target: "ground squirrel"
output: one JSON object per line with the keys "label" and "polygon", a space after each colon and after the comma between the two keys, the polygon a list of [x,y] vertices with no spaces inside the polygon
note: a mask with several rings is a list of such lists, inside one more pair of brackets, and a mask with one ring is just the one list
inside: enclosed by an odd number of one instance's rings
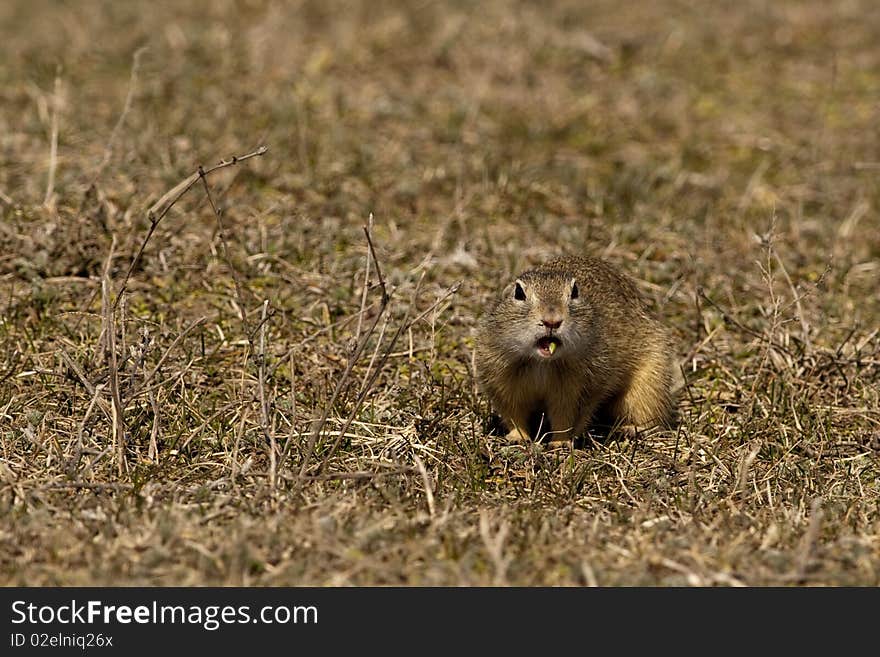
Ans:
{"label": "ground squirrel", "polygon": [[634,281],[610,263],[597,258],[568,256],[553,260],[523,273],[504,288],[499,299],[483,318],[477,333],[475,361],[478,382],[509,430],[508,438],[567,439],[579,436],[594,418],[603,417],[610,423],[621,423],[642,428],[672,421],[675,389],[681,380],[681,373],[674,364],[672,342],[669,332],[650,312]]}

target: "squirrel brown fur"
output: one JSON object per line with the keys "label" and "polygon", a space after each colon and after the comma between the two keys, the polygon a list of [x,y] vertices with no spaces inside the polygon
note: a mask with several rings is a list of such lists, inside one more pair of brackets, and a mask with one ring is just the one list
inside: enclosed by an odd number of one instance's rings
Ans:
{"label": "squirrel brown fur", "polygon": [[673,344],[669,330],[652,315],[634,280],[606,260],[593,257],[564,256],[524,272],[504,287],[498,300],[481,321],[477,330],[475,361],[478,383],[507,427],[511,441],[526,438],[551,440],[570,439],[581,435],[599,414],[611,423],[645,428],[657,425],[668,425],[673,421],[676,389],[683,381],[675,362]]}

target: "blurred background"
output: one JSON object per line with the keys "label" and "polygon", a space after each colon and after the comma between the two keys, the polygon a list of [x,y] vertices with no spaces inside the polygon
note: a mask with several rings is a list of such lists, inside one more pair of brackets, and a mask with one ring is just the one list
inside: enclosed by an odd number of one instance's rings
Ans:
{"label": "blurred background", "polygon": [[[5,0],[0,5],[0,431],[0,579],[15,583],[161,583],[698,584],[877,583],[880,338],[880,12],[867,1],[454,2],[194,0],[180,2]],[[512,451],[486,432],[488,408],[473,383],[471,330],[501,284],[518,271],[561,252],[602,254],[637,277],[652,305],[674,329],[688,382],[679,431],[616,439],[586,450]],[[251,152],[263,144],[269,152],[210,175],[211,192],[222,211],[222,231],[201,186],[194,187],[149,234],[148,208],[198,167]],[[376,254],[394,301],[382,310],[374,264],[365,292],[365,224],[372,213]],[[310,446],[311,422],[324,414],[327,430]],[[351,368],[352,347],[383,314]],[[107,310],[131,266],[124,303]]]}

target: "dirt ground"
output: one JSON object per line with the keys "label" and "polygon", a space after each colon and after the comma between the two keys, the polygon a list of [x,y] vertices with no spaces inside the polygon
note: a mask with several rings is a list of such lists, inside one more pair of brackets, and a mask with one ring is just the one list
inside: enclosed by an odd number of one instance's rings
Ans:
{"label": "dirt ground", "polygon": [[[7,585],[880,585],[880,13],[866,1],[742,2],[288,2],[215,0],[69,3],[10,0],[0,6],[0,583]],[[601,254],[638,278],[655,311],[674,329],[686,382],[677,429],[612,435],[574,446],[509,445],[489,432],[490,410],[472,377],[473,329],[500,285],[522,269],[562,252]]]}

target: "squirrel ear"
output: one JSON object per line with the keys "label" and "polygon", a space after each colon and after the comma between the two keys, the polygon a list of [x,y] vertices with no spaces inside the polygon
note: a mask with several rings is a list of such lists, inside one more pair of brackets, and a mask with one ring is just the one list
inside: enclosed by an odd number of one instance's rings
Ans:
{"label": "squirrel ear", "polygon": [[526,297],[523,286],[519,280],[516,280],[514,288],[514,297],[516,300],[525,301]]}
{"label": "squirrel ear", "polygon": [[579,291],[576,279],[571,279],[571,286],[570,299],[577,299],[579,296]]}

